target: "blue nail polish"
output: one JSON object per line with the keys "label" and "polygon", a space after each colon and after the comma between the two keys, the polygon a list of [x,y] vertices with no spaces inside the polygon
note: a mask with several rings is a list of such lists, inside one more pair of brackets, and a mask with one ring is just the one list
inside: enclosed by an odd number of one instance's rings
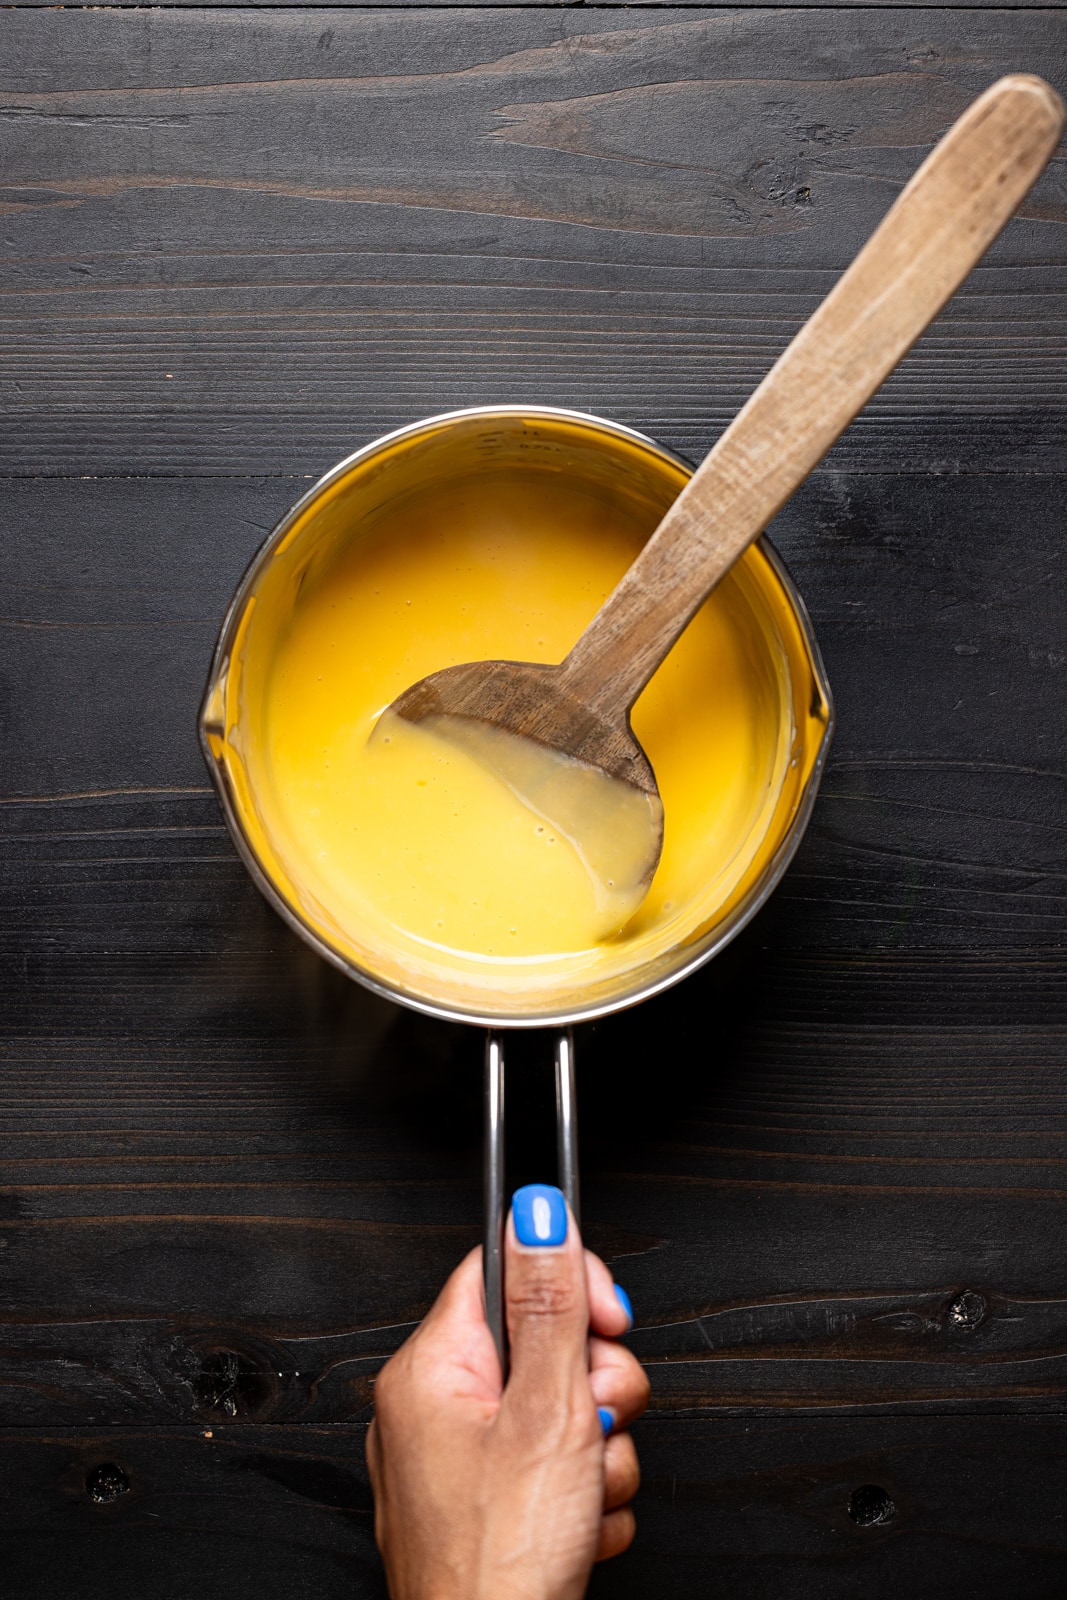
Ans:
{"label": "blue nail polish", "polygon": [[557,1187],[541,1184],[531,1184],[517,1190],[512,1197],[512,1210],[516,1237],[521,1244],[528,1246],[561,1246],[567,1237],[567,1212],[564,1196]]}
{"label": "blue nail polish", "polygon": [[605,1436],[609,1435],[612,1431],[615,1419],[611,1410],[604,1407],[598,1407],[598,1416]]}
{"label": "blue nail polish", "polygon": [[634,1315],[631,1301],[627,1293],[621,1286],[616,1283],[614,1289],[617,1298],[628,1318],[631,1329],[634,1323]]}

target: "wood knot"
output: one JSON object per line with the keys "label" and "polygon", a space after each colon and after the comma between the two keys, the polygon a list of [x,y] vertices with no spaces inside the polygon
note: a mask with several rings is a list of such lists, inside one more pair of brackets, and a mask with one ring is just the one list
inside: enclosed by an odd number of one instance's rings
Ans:
{"label": "wood knot", "polygon": [[984,1296],[976,1290],[965,1290],[956,1295],[949,1303],[946,1310],[946,1319],[952,1326],[964,1329],[973,1329],[986,1317],[987,1306]]}
{"label": "wood knot", "polygon": [[128,1492],[131,1486],[128,1476],[120,1467],[113,1463],[103,1463],[91,1470],[85,1479],[85,1489],[90,1500],[96,1504],[110,1504]]}
{"label": "wood knot", "polygon": [[896,1514],[896,1505],[885,1489],[880,1486],[872,1484],[865,1484],[854,1490],[849,1499],[848,1506],[848,1514],[851,1520],[860,1527],[868,1528],[883,1525],[891,1520]]}
{"label": "wood knot", "polygon": [[213,1416],[228,1420],[257,1416],[274,1398],[275,1386],[269,1377],[249,1355],[230,1349],[217,1349],[204,1356],[196,1380],[197,1397],[201,1408]]}
{"label": "wood knot", "polygon": [[294,1384],[301,1375],[290,1370],[290,1362],[282,1345],[241,1328],[215,1327],[201,1328],[170,1328],[150,1348],[149,1361],[162,1391],[170,1396],[178,1416],[213,1422],[277,1420],[278,1413],[306,1403],[306,1383],[294,1394]]}

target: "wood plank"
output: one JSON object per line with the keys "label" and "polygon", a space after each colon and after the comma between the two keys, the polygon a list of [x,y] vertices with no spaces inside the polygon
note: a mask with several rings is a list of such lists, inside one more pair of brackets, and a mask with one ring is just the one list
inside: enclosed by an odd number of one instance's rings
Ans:
{"label": "wood plank", "polygon": [[[465,0],[461,7],[452,0],[388,0],[388,4],[374,6],[354,5],[352,0],[213,0],[209,8],[202,0],[167,0],[168,6],[201,10],[211,9],[274,10],[339,10],[384,13],[397,11],[447,9],[453,14],[475,8],[501,9],[501,0]],[[723,9],[712,0],[616,0],[596,0],[597,10],[668,10],[676,12],[694,12]],[[793,9],[817,6],[821,9],[836,7],[856,9],[874,5],[874,0],[862,0],[859,8],[853,0],[793,0]],[[556,9],[573,7],[576,0],[508,0],[508,9]],[[1004,9],[1003,0],[946,0],[938,9]],[[1047,0],[1020,0],[1015,10],[1056,10]],[[44,9],[50,0],[12,0],[12,9]],[[915,0],[877,0],[877,8],[913,7]],[[736,10],[767,9],[762,0],[741,0]],[[111,9],[134,9],[134,0],[119,0]]]}
{"label": "wood plank", "polygon": [[[596,1570],[591,1600],[670,1595],[678,1600],[842,1600],[904,1592],[918,1600],[961,1594],[1009,1594],[1013,1600],[1045,1600],[1061,1590],[1067,1565],[1059,1509],[1067,1483],[1067,1453],[1062,1419],[908,1417],[861,1422],[831,1419],[737,1424],[652,1421],[638,1426],[646,1479],[638,1500],[638,1538],[633,1552]],[[3,1431],[0,1458],[10,1528],[0,1544],[6,1577],[20,1600],[47,1600],[74,1587],[88,1600],[140,1600],[159,1591],[164,1572],[172,1593],[221,1600],[246,1592],[273,1600],[385,1600],[374,1557],[360,1429],[241,1426],[201,1430],[151,1429]],[[884,1514],[886,1521],[856,1522],[853,1515]],[[89,1485],[115,1496],[93,1501]]]}
{"label": "wood plank", "polygon": [[[670,1410],[1062,1405],[1063,961],[1030,947],[1058,944],[1061,803],[1055,756],[1063,720],[1058,639],[1062,486],[1056,478],[850,478],[822,473],[775,528],[813,608],[843,712],[835,767],[802,860],[744,943],[674,995],[583,1034],[581,1043],[589,1230],[635,1295],[658,1405]],[[362,1414],[371,1376],[478,1231],[479,1044],[475,1034],[397,1015],[320,965],[264,907],[232,853],[201,773],[191,720],[218,615],[244,562],[300,483],[274,480],[9,483],[0,575],[14,607],[7,660],[20,690],[5,725],[5,985],[3,1344],[8,1414],[33,1422],[214,1418],[228,1399],[251,1416],[316,1420]],[[516,1154],[518,1175],[542,1176],[548,1139]],[[648,1061],[656,1060],[661,1098],[649,1099]]]}
{"label": "wood plank", "polygon": [[[2,689],[0,728],[0,1568],[17,1600],[81,1596],[384,1600],[361,1447],[377,1372],[479,1231],[480,1038],[376,1001],[313,958],[260,902],[230,847],[199,761],[191,722],[219,617],[240,570],[276,518],[322,468],[392,425],[459,404],[524,398],[601,410],[700,457],[963,102],[1002,70],[1036,69],[1065,87],[1062,12],[1038,8],[690,7],[270,7],[34,9],[4,14],[4,287],[0,290]],[[783,890],[728,954],[673,994],[579,1033],[586,1232],[633,1295],[654,1405],[638,1436],[645,1477],[635,1552],[595,1574],[592,1596],[819,1600],[969,1594],[1043,1600],[1067,1588],[1062,1520],[1067,1330],[1063,836],[1063,487],[1063,160],[981,270],[773,530],[812,609],[840,706],[840,735],[813,827]],[[513,1046],[511,1181],[546,1177],[552,1138],[545,1040]]]}
{"label": "wood plank", "polygon": [[[650,1364],[656,1406],[793,1408],[1001,1405],[1000,1380],[1017,1361],[1021,1384],[1012,1401],[1027,1407],[1022,1390],[1045,1369],[1040,1336],[1011,1353],[1012,1329],[1058,1314],[1064,1273],[1044,1252],[1062,1225],[1063,1034],[1057,958],[917,951],[864,958],[767,952],[754,929],[738,950],[677,996],[597,1026],[581,1056],[597,1205],[623,1229],[640,1225],[664,1242],[616,1268],[641,1311],[634,1346]],[[921,1257],[926,1291],[901,1294]],[[649,1093],[648,1063],[655,1060],[662,1092]],[[707,1285],[708,1313],[699,1309],[700,1283]]]}
{"label": "wood plank", "polygon": [[383,1600],[386,1592],[374,1546],[369,1489],[362,1460],[362,1430],[271,1429],[163,1430],[48,1431],[43,1437],[12,1429],[0,1435],[0,1474],[5,1512],[0,1548],[7,1590],[21,1600],[48,1600],[73,1590],[89,1599],[138,1600],[167,1593],[216,1600],[252,1592],[266,1600]]}
{"label": "wood plank", "polygon": [[[841,475],[823,471],[790,504],[772,530],[810,608],[838,703],[839,729],[812,827],[789,877],[760,921],[761,936],[772,944],[847,949],[1060,946],[1066,933],[1062,859],[1064,698],[1063,478],[1034,474],[1014,478]],[[274,520],[303,489],[303,480],[11,481],[5,488],[0,569],[6,604],[0,627],[13,693],[0,737],[4,778],[0,823],[4,844],[0,949],[180,951],[196,954],[261,947],[264,915],[222,827],[195,741],[194,716],[218,624],[237,577]]]}
{"label": "wood plank", "polygon": [[[1010,1594],[1014,1600],[1043,1600],[1062,1589],[1067,1566],[1063,1537],[1052,1509],[1063,1482],[1065,1463],[1062,1423],[1018,1428],[1004,1419],[981,1421],[939,1418],[920,1423],[911,1418],[869,1423],[738,1424],[714,1427],[677,1423],[645,1427],[640,1442],[646,1477],[639,1504],[637,1545],[631,1555],[597,1572],[590,1590],[591,1600],[662,1595],[761,1600],[783,1595],[800,1600],[853,1600],[861,1594],[884,1600],[899,1592],[925,1600],[945,1594]],[[885,1523],[854,1522],[848,1509],[887,1508],[894,1506]],[[854,1501],[860,1488],[875,1491]]]}
{"label": "wood plank", "polygon": [[[1067,1287],[1062,1260],[1067,1112],[1062,1070],[1067,1023],[1064,955],[914,951],[868,956],[767,952],[756,930],[674,994],[579,1033],[586,1234],[631,1293],[638,1315],[633,1347],[650,1368],[654,1409],[667,1415],[976,1409],[1061,1413],[1067,1381]],[[36,1426],[181,1422],[366,1420],[374,1372],[431,1302],[446,1273],[479,1236],[481,1043],[476,1031],[417,1018],[365,995],[266,918],[258,954],[33,956],[5,964],[0,1211],[0,1358],[6,1421]],[[513,1047],[511,1181],[543,1178],[552,1165],[548,1042],[535,1038]]]}
{"label": "wood plank", "polygon": [[[321,28],[313,13],[285,10],[9,10],[0,104],[7,130],[2,382],[13,426],[0,441],[0,471],[28,474],[318,472],[358,443],[413,417],[472,402],[540,400],[604,412],[640,425],[694,457],[702,454],[883,213],[924,152],[968,100],[1001,71],[1031,68],[1066,86],[1061,22],[1055,12],[827,9],[778,11],[550,10],[335,12]],[[833,460],[848,470],[1041,470],[1063,460],[1062,161],[1049,174],[965,290],[838,448]]]}

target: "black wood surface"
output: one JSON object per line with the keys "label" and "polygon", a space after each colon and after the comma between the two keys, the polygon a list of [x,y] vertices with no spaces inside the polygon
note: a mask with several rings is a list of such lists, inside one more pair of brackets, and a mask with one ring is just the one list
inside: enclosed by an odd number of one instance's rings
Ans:
{"label": "black wood surface", "polygon": [[[1040,1418],[1003,1419],[991,1453],[989,1425],[978,1418],[830,1419],[817,1430],[789,1418],[746,1422],[654,1421],[642,1429],[646,1473],[640,1550],[594,1576],[593,1599],[684,1594],[762,1599],[768,1593],[854,1600],[858,1594],[934,1594],[929,1574],[941,1573],[944,1594],[1061,1595],[1063,1566],[1062,1520],[1052,1508],[1067,1490],[1063,1425]],[[0,1432],[0,1483],[21,1535],[7,1559],[5,1578],[23,1600],[50,1600],[59,1593],[104,1593],[125,1600],[163,1594],[230,1600],[234,1594],[286,1595],[289,1600],[385,1600],[373,1552],[370,1497],[360,1458],[363,1429],[349,1426],[289,1428],[249,1426]]]}
{"label": "black wood surface", "polygon": [[[1008,68],[1062,74],[1062,12],[985,10],[643,11],[531,9],[474,12],[337,12],[321,22],[300,11],[26,10],[4,15],[9,52],[0,70],[5,150],[4,222],[12,257],[0,310],[11,339],[3,368],[10,425],[0,440],[0,472],[90,475],[317,474],[356,445],[420,414],[489,400],[551,400],[631,421],[692,456],[701,456],[888,207],[926,148],[979,90]],[[1055,164],[955,301],[830,458],[841,471],[1063,471],[1064,163]]]}
{"label": "black wood surface", "polygon": [[[221,611],[247,559],[313,475],[389,426],[456,405],[514,399],[576,405],[634,423],[696,458],[709,444],[965,101],[1005,69],[1039,70],[1065,88],[1063,12],[1053,9],[529,7],[10,9],[0,13],[2,496],[0,500],[0,1150],[0,1582],[14,1600],[381,1597],[361,1450],[377,1371],[479,1231],[480,1039],[377,1002],[316,961],[262,905],[228,843],[195,746],[193,719]],[[839,704],[840,730],[811,831],[776,899],[725,956],[672,994],[579,1033],[586,1229],[635,1299],[635,1347],[653,1377],[636,1550],[596,1574],[595,1597],[1051,1600],[1067,1591],[1067,1255],[1067,905],[1065,901],[1064,162],[1058,160],[961,295],[771,530],[809,604]],[[534,1039],[512,1051],[514,1179],[550,1173],[548,1046]]]}

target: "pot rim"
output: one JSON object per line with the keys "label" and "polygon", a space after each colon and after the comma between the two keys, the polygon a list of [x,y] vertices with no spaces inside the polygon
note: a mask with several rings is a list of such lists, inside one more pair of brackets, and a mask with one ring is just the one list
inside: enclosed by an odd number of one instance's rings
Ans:
{"label": "pot rim", "polygon": [[463,420],[524,417],[575,422],[635,443],[691,474],[696,468],[686,458],[639,431],[594,414],[561,407],[509,404],[461,408],[409,423],[374,439],[329,469],[284,513],[247,565],[223,617],[198,715],[198,741],[237,852],[257,887],[284,922],[329,963],[378,996],[437,1019],[497,1029],[559,1028],[613,1014],[670,989],[720,953],[766,904],[791,862],[811,817],[836,725],[836,712],[822,657],[806,606],[785,564],[764,532],[757,541],[783,587],[800,625],[826,711],[826,725],[802,798],[765,870],[709,938],[697,941],[691,957],[612,998],[586,1005],[576,1004],[536,1016],[485,1013],[415,995],[371,975],[324,940],[277,890],[249,843],[222,762],[212,752],[208,737],[209,708],[228,664],[236,626],[253,583],[299,517],[320,495],[359,464],[395,443]]}

